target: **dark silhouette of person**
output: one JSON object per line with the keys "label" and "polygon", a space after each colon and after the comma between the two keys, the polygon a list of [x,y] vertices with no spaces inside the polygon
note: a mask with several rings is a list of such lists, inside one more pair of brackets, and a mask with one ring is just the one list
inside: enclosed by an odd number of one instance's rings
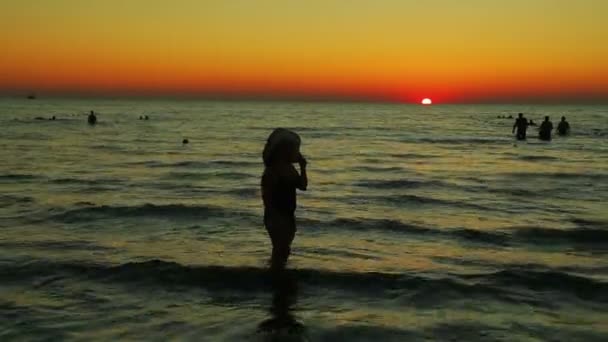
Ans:
{"label": "dark silhouette of person", "polygon": [[144,118],[144,120],[149,120],[149,119],[148,115],[145,115]]}
{"label": "dark silhouette of person", "polygon": [[[300,152],[301,138],[292,131],[282,128],[276,128],[268,138],[263,153],[263,159],[265,168],[261,181],[262,198],[264,206],[264,223],[272,244],[271,268],[276,269],[284,268],[290,254],[292,242],[295,236],[296,228],[295,216],[296,202],[296,189],[306,191],[308,183],[306,170],[307,162]],[[297,162],[301,168],[299,174],[292,164]]]}
{"label": "dark silhouette of person", "polygon": [[143,120],[143,116],[141,116],[140,115],[139,120]]}
{"label": "dark silhouette of person", "polygon": [[566,120],[565,116],[562,116],[561,120],[557,127],[557,131],[559,135],[564,136],[569,134],[570,132],[570,126],[568,122]]}
{"label": "dark silhouette of person", "polygon": [[[511,119],[514,117],[511,115],[509,115],[508,118]],[[520,112],[520,114],[521,114],[521,113]]]}
{"label": "dark silhouette of person", "polygon": [[183,139],[182,141],[182,145],[183,144],[185,145],[189,143],[189,140],[187,139]]}
{"label": "dark silhouette of person", "polygon": [[91,125],[95,125],[97,121],[97,118],[94,112],[94,111],[91,110],[89,115],[88,118],[88,123]]}
{"label": "dark silhouette of person", "polygon": [[549,116],[545,116],[545,119],[541,124],[539,128],[539,139],[541,140],[550,141],[551,139],[551,134],[553,127],[553,125],[551,121],[549,121]]}
{"label": "dark silhouette of person", "polygon": [[530,118],[528,125],[531,126],[537,126],[537,124],[531,119]]}
{"label": "dark silhouette of person", "polygon": [[514,133],[517,128],[517,132],[516,136],[518,140],[525,140],[526,138],[526,132],[528,127],[528,123],[527,119],[523,116],[523,113],[519,113],[518,117],[515,121],[512,129],[512,133]]}

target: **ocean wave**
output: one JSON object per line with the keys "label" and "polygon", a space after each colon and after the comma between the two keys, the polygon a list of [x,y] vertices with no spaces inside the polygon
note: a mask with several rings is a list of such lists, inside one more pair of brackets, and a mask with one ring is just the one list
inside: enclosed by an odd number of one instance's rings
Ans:
{"label": "ocean wave", "polygon": [[38,179],[39,177],[35,175],[27,174],[0,174],[0,181],[12,181],[31,180]]}
{"label": "ocean wave", "polygon": [[[356,171],[377,172],[404,172],[405,170],[404,168],[396,166],[381,167],[381,166],[360,165],[353,168],[352,171]],[[337,170],[334,169],[330,170],[322,170],[322,172],[331,174],[335,174]]]}
{"label": "ocean wave", "polygon": [[124,146],[116,145],[100,144],[96,144],[98,145],[93,145],[89,146],[89,148],[99,150],[109,151],[116,152],[125,151],[127,150]]}
{"label": "ocean wave", "polygon": [[380,341],[386,342],[405,341],[417,341],[430,340],[427,336],[423,335],[417,328],[413,330],[409,330],[405,328],[394,327],[385,325],[380,326],[367,324],[359,324],[355,325],[342,323],[334,327],[328,328],[321,327],[310,333],[313,341],[344,341],[355,342]]}
{"label": "ocean wave", "polygon": [[318,227],[322,227],[322,229],[331,228],[359,231],[369,231],[373,230],[380,231],[387,231],[404,234],[408,234],[422,236],[429,236],[450,238],[454,238],[470,242],[490,244],[504,246],[508,245],[509,236],[504,232],[497,231],[493,232],[484,231],[466,228],[439,229],[404,223],[396,220],[368,219],[354,219],[341,218],[328,222],[324,222],[307,219],[298,219],[298,224],[308,228]]}
{"label": "ocean wave", "polygon": [[316,227],[320,227],[324,229],[328,227],[339,228],[350,230],[377,230],[403,232],[414,232],[425,233],[432,230],[432,229],[405,223],[396,220],[382,219],[362,219],[340,218],[330,221],[321,221],[303,218],[298,218],[297,220],[298,224],[311,228]]}
{"label": "ocean wave", "polygon": [[549,341],[604,341],[608,340],[608,334],[602,331],[577,328],[566,328],[560,325],[557,332],[556,327],[550,323],[542,324],[535,323],[531,320],[521,323],[513,321],[506,325],[498,323],[488,324],[483,323],[478,320],[473,321],[466,319],[428,325],[417,325],[406,327],[399,327],[387,325],[374,325],[358,322],[354,324],[350,323],[343,323],[337,326],[328,328],[320,327],[310,332],[311,340],[318,341],[338,341],[363,342],[380,340],[384,342],[419,341],[501,341],[510,340],[515,341],[526,340]]}
{"label": "ocean wave", "polygon": [[440,181],[432,180],[428,180],[400,179],[395,180],[366,180],[355,183],[356,186],[372,188],[379,189],[389,189],[412,188],[431,187],[442,186],[447,185]]}
{"label": "ocean wave", "polygon": [[255,164],[260,164],[247,161],[220,160],[209,160],[207,161],[184,161],[172,163],[163,163],[156,167],[182,168],[206,168],[212,166],[247,166]]}
{"label": "ocean wave", "polygon": [[238,167],[241,166],[251,166],[253,165],[262,166],[263,164],[261,157],[260,158],[259,162],[257,161],[232,160],[211,160],[206,162],[212,165],[221,165]]}
{"label": "ocean wave", "polygon": [[143,166],[151,168],[177,168],[175,169],[184,168],[208,168],[216,166],[236,167],[240,167],[261,166],[262,164],[260,157],[260,162],[240,160],[224,160],[220,159],[203,161],[199,160],[193,161],[194,160],[189,160],[177,162],[166,162],[154,160],[145,161],[133,162],[128,163],[128,165],[134,165]]}
{"label": "ocean wave", "polygon": [[254,175],[247,173],[235,171],[217,171],[210,174],[215,177],[220,177],[228,179],[239,179],[241,180],[246,179],[257,178],[258,176],[259,175]]}
{"label": "ocean wave", "polygon": [[121,179],[111,178],[84,179],[82,178],[58,178],[49,180],[49,183],[63,185],[74,185],[97,186],[122,186],[126,184],[126,181]]}
{"label": "ocean wave", "polygon": [[429,197],[405,194],[401,194],[399,195],[393,195],[377,197],[366,197],[367,200],[372,199],[376,201],[384,201],[394,203],[400,205],[414,204],[417,205],[426,205],[445,206],[478,210],[485,211],[509,211],[505,209],[501,209],[474,203],[473,201],[466,201],[468,202],[453,200],[448,200]]}
{"label": "ocean wave", "polygon": [[508,188],[499,187],[481,186],[477,185],[475,186],[469,186],[463,187],[463,189],[470,192],[485,193],[497,194],[530,198],[530,197],[539,198],[545,198],[551,195],[555,196],[557,193],[561,193],[561,191],[557,190],[544,189],[541,191],[534,189],[518,188],[519,184]]}
{"label": "ocean wave", "polygon": [[225,171],[219,170],[212,172],[194,172],[180,171],[170,172],[161,177],[166,180],[204,180],[212,178],[235,179],[242,180],[246,179],[250,179],[255,176],[253,176],[250,174],[241,172],[233,171]]}
{"label": "ocean wave", "polygon": [[559,172],[540,172],[536,173],[528,172],[513,172],[511,173],[505,173],[504,175],[509,177],[518,178],[523,178],[532,179],[541,178],[548,179],[546,178],[564,179],[571,180],[569,179],[577,180],[584,179],[594,181],[608,181],[608,174],[601,173],[585,172],[581,173]]}
{"label": "ocean wave", "polygon": [[576,225],[580,228],[591,228],[608,230],[608,221],[597,220],[589,219],[577,218],[573,218],[569,221]]}
{"label": "ocean wave", "polygon": [[594,276],[600,274],[608,275],[608,266],[598,265],[575,265],[553,266],[549,266],[545,264],[535,263],[530,262],[526,263],[497,262],[485,259],[473,259],[466,257],[456,257],[434,256],[430,259],[440,263],[470,267],[485,268],[494,270],[499,267],[504,269],[545,272],[559,272],[571,274],[581,274]]}
{"label": "ocean wave", "polygon": [[208,166],[209,164],[208,162],[198,161],[183,161],[181,162],[171,163],[167,163],[162,165],[163,167],[182,168],[200,168]]}
{"label": "ocean wave", "polygon": [[164,162],[153,160],[149,160],[147,161],[127,162],[126,165],[131,166],[142,166],[146,167],[153,168],[167,167],[169,164]]}
{"label": "ocean wave", "polygon": [[482,138],[465,137],[461,138],[426,138],[412,139],[416,142],[428,143],[437,144],[503,144],[506,142],[512,142],[512,139],[506,139],[501,137],[487,138]]}
{"label": "ocean wave", "polygon": [[[455,189],[468,192],[481,193],[491,193],[524,197],[537,197],[544,198],[548,195],[558,196],[564,192],[558,190],[545,190],[541,191],[534,189],[528,189],[513,187],[507,188],[493,187],[486,185],[461,185],[453,183],[449,183],[438,180],[397,179],[393,180],[364,180],[353,184],[356,186],[374,189],[388,190],[393,189],[441,188],[446,188]],[[422,203],[432,203],[455,206],[465,206],[469,207],[471,203],[458,202],[431,198],[413,195],[400,195],[405,197],[406,201],[414,201]],[[473,207],[480,208],[480,206],[475,204]]]}
{"label": "ocean wave", "polygon": [[608,283],[581,276],[569,274],[564,272],[554,271],[510,270],[512,269],[506,269],[489,274],[463,276],[469,279],[482,281],[487,284],[492,284],[503,287],[509,286],[520,287],[535,291],[562,291],[567,292],[585,300],[604,302],[608,301]]}
{"label": "ocean wave", "polygon": [[[476,182],[478,184],[464,184],[450,183],[439,180],[430,179],[426,180],[413,178],[403,179],[381,180],[372,179],[359,181],[353,184],[356,186],[374,189],[380,189],[384,190],[399,189],[438,188],[444,188],[454,189],[467,192],[497,194],[524,197],[545,198],[549,195],[556,197],[564,196],[563,190],[557,189],[543,189],[543,190],[523,188],[517,186],[509,187],[499,187],[483,184],[485,181],[474,178],[460,178],[463,180]],[[426,204],[433,203],[444,205],[472,207],[482,209],[490,209],[480,205],[462,202],[448,200],[434,199],[427,197],[412,195],[401,195],[391,199],[394,201],[406,200],[407,203],[412,201]],[[390,199],[391,195],[386,197]]]}
{"label": "ocean wave", "polygon": [[[538,297],[550,296],[554,299],[558,294],[574,295],[581,299],[595,302],[608,302],[608,283],[581,276],[555,271],[513,270],[507,269],[494,272],[464,275],[450,275],[443,277],[377,272],[360,273],[356,272],[338,272],[310,269],[291,269],[288,274],[305,286],[358,293],[369,296],[385,296],[387,291],[399,291],[400,295],[410,304],[435,305],[445,300],[475,297],[507,301],[522,301],[536,305],[552,305],[546,299],[541,301]],[[84,278],[88,280],[136,282],[141,286],[172,286],[176,285],[201,287],[218,291],[236,291],[251,292],[268,290],[270,273],[267,269],[254,267],[196,266],[189,266],[157,260],[142,262],[133,262],[117,265],[38,261],[21,264],[0,264],[0,279],[4,281],[26,281],[54,276]],[[528,298],[522,298],[521,288],[529,291]]]}
{"label": "ocean wave", "polygon": [[387,155],[393,158],[410,159],[426,159],[437,158],[440,156],[428,154],[407,153],[401,153],[399,154],[389,154]]}
{"label": "ocean wave", "polygon": [[19,204],[27,203],[31,203],[35,201],[34,198],[27,196],[20,196],[5,194],[0,194],[0,208],[4,208]]}
{"label": "ocean wave", "polygon": [[71,241],[0,241],[0,248],[25,248],[59,250],[84,250],[89,251],[93,250],[100,251],[104,251],[113,250],[113,247],[102,246],[92,242],[83,240],[75,240]]}
{"label": "ocean wave", "polygon": [[241,198],[261,198],[259,186],[255,186],[251,187],[244,187],[238,188],[236,187],[228,189],[212,188],[202,188],[186,187],[175,190],[179,193],[183,193],[185,195],[195,195],[199,196],[203,194],[208,195],[232,195]]}
{"label": "ocean wave", "polygon": [[550,156],[536,155],[518,155],[514,158],[521,160],[528,161],[552,161],[559,160],[559,158]]}
{"label": "ocean wave", "polygon": [[341,258],[350,259],[377,260],[381,260],[381,258],[376,256],[371,253],[367,253],[363,251],[350,250],[338,248],[312,247],[302,246],[298,248],[298,252],[316,255],[327,256],[337,256]]}
{"label": "ocean wave", "polygon": [[227,191],[227,193],[238,196],[238,197],[247,198],[257,198],[261,196],[261,190],[257,187],[248,187],[246,188],[234,188]]}
{"label": "ocean wave", "polygon": [[513,232],[514,238],[530,243],[540,242],[543,244],[550,244],[551,242],[565,244],[603,245],[608,249],[608,230],[601,229],[585,228],[563,229],[554,229],[534,227],[518,228]]}
{"label": "ocean wave", "polygon": [[175,172],[170,172],[160,177],[165,180],[187,181],[196,180],[202,180],[209,179],[212,175],[208,173],[193,172],[181,171],[173,171]]}
{"label": "ocean wave", "polygon": [[80,208],[68,210],[51,216],[51,219],[68,223],[87,221],[95,219],[129,218],[138,217],[161,217],[178,219],[181,218],[205,218],[211,216],[225,216],[229,215],[237,217],[244,214],[235,212],[228,212],[220,207],[206,206],[194,206],[178,204],[157,205],[151,204],[145,204],[137,206],[108,206],[106,205]]}
{"label": "ocean wave", "polygon": [[[597,251],[608,249],[608,229],[587,227],[566,229],[559,229],[539,227],[513,227],[489,231],[461,227],[445,228],[428,227],[405,223],[397,220],[379,219],[360,219],[340,218],[330,221],[320,221],[303,218],[299,218],[297,224],[309,230],[317,228],[324,230],[331,228],[355,231],[385,231],[402,234],[408,234],[422,237],[427,236],[449,239],[455,239],[469,243],[478,243],[506,247],[521,245],[560,245]],[[593,224],[604,224],[601,222],[595,222]]]}

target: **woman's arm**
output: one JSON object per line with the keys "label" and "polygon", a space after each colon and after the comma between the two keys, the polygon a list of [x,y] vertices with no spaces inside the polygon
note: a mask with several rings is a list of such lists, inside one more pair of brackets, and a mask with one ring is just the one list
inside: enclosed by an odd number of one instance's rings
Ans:
{"label": "woman's arm", "polygon": [[298,162],[300,167],[300,170],[299,181],[297,185],[297,188],[303,191],[307,190],[308,181],[306,169],[307,167],[307,162],[305,158],[300,154],[300,158]]}

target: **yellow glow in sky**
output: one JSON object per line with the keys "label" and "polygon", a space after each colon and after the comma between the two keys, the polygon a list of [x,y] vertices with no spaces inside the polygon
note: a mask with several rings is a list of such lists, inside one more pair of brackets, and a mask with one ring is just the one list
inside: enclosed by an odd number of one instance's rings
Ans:
{"label": "yellow glow in sky", "polygon": [[551,98],[608,99],[608,1],[600,0],[462,0],[404,0],[346,1],[318,0],[296,1],[261,0],[257,1],[234,0],[208,1],[115,0],[97,1],[41,0],[21,1],[5,0],[0,3],[0,42],[4,49],[0,57],[0,93],[30,90],[55,93],[128,94],[207,94],[362,98],[419,102],[424,97],[448,101]]}

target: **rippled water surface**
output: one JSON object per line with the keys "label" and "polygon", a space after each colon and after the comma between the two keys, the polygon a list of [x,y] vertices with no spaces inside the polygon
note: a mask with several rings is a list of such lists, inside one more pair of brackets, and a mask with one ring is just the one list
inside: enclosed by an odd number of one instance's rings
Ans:
{"label": "rippled water surface", "polygon": [[[318,341],[411,340],[608,340],[608,106],[412,106],[402,105],[109,100],[40,100],[0,99],[0,189],[0,339],[56,340],[256,340],[273,337],[257,331],[259,324],[285,310],[304,326],[297,332],[282,332],[281,338]],[[309,191],[299,194],[298,231],[286,278],[277,287],[265,270],[270,247],[262,222],[259,178],[263,170],[261,152],[266,138],[274,127],[288,127],[300,133],[309,163]],[[539,123],[544,115],[551,115],[554,125],[566,114],[574,132],[568,137],[555,137],[551,143],[539,142],[532,127],[527,143],[515,142],[510,133],[513,120],[496,118],[521,112]],[[86,125],[86,114],[91,108],[99,112],[97,126]],[[35,120],[56,115],[57,121]]]}

